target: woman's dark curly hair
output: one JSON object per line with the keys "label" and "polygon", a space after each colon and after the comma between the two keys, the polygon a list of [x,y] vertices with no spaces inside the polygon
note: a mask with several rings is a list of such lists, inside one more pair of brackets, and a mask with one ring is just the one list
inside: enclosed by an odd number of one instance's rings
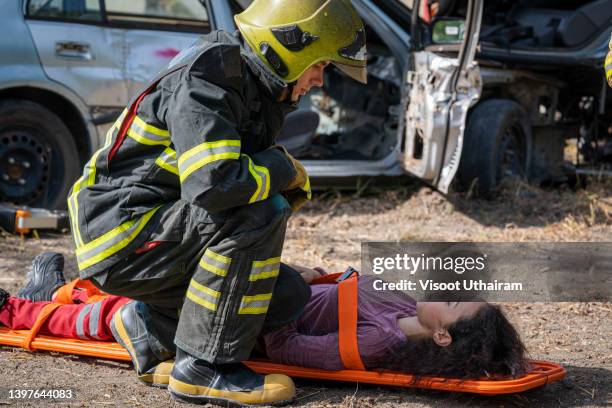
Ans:
{"label": "woman's dark curly hair", "polygon": [[439,346],[430,338],[419,340],[408,340],[392,352],[392,357],[384,368],[410,373],[416,376],[436,376],[466,379],[473,379],[487,377],[500,377],[504,376],[519,377],[526,373],[529,367],[525,357],[526,349],[515,329],[498,306],[485,303],[472,318],[459,320],[447,328],[452,338],[452,343],[445,347]]}

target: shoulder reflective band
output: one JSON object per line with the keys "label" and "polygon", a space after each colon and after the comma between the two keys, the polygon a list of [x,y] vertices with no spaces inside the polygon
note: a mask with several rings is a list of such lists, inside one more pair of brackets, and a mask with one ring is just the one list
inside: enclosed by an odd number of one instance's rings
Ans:
{"label": "shoulder reflective band", "polygon": [[367,54],[366,49],[366,37],[364,29],[361,29],[356,32],[355,40],[349,45],[338,50],[340,56],[353,60],[358,61],[366,61]]}
{"label": "shoulder reflective band", "polygon": [[357,333],[358,305],[358,276],[354,274],[338,284],[338,308],[339,330],[339,350],[341,359],[345,368],[355,370],[365,370],[365,367],[361,359],[358,348]]}

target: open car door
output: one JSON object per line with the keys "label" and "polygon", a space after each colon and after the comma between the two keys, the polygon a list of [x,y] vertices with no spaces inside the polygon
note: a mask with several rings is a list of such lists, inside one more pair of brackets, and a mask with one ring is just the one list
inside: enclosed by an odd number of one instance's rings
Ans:
{"label": "open car door", "polygon": [[[412,56],[412,70],[408,72],[409,102],[405,119],[406,140],[403,163],[406,170],[433,186],[443,193],[447,193],[459,166],[468,110],[480,98],[482,83],[479,68],[474,59],[479,36],[483,7],[483,0],[468,0],[466,20],[446,20],[447,24],[433,24],[434,40],[437,28],[442,27],[442,32],[433,44],[423,49],[418,39],[420,32],[418,13],[413,13],[412,28],[415,49]],[[463,39],[453,44],[445,42],[445,38],[461,38],[460,30],[463,30]],[[419,10],[421,1],[416,0],[412,10]]]}

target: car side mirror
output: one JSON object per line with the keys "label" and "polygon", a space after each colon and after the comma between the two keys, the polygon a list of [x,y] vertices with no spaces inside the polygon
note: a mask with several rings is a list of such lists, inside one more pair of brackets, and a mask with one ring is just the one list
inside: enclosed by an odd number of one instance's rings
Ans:
{"label": "car side mirror", "polygon": [[460,43],[464,40],[465,26],[465,21],[462,19],[457,19],[445,18],[443,19],[438,19],[433,23],[432,30],[432,42],[435,44],[453,44]]}

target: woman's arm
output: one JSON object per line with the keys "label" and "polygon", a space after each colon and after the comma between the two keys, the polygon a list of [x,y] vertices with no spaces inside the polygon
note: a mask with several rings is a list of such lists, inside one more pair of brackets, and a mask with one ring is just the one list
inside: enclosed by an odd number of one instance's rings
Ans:
{"label": "woman's arm", "polygon": [[297,324],[294,322],[280,330],[263,336],[265,339],[267,356],[273,361],[284,364],[306,367],[319,368],[329,370],[340,370],[344,368],[338,350],[338,332],[318,336],[306,335],[302,334],[297,331]]}
{"label": "woman's arm", "polygon": [[[319,336],[302,334],[297,331],[297,324],[294,322],[278,331],[265,335],[266,351],[269,358],[275,362],[284,364],[332,370],[340,370],[344,368],[339,352],[337,332]],[[370,369],[378,367],[390,353],[392,346],[396,344],[397,340],[394,336],[375,326],[358,327],[358,346],[361,357],[365,366]]]}

